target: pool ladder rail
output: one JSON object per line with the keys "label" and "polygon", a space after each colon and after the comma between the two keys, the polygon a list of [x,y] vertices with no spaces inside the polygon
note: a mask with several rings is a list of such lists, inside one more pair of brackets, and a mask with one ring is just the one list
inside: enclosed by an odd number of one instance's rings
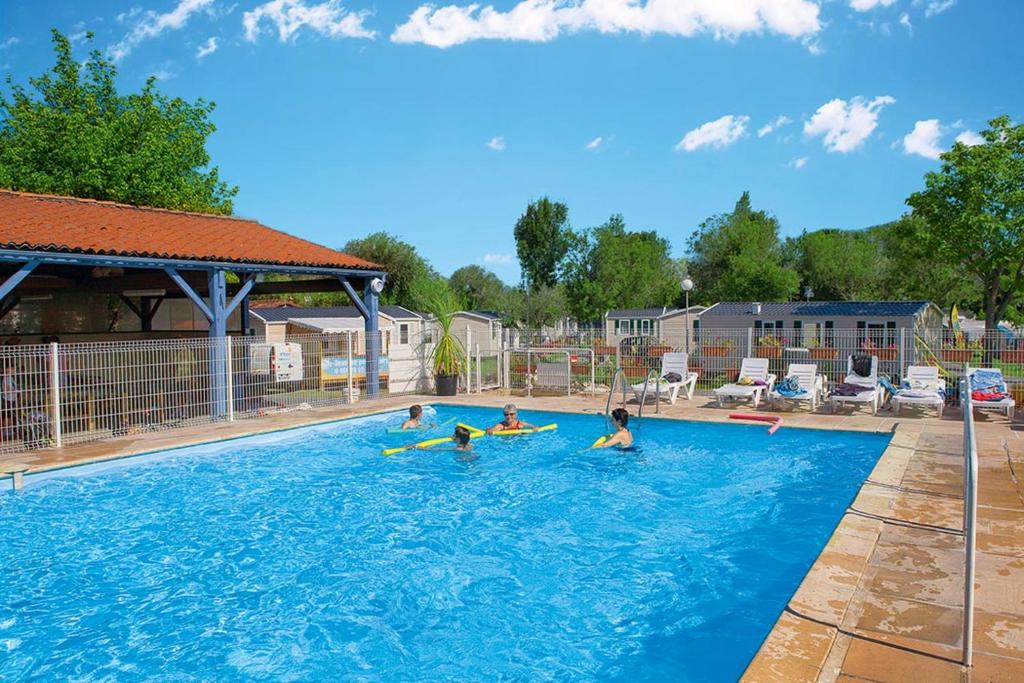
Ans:
{"label": "pool ladder rail", "polygon": [[[605,416],[607,426],[611,428],[611,421],[610,417],[612,400],[615,394],[616,387],[621,377],[622,389],[621,407],[625,408],[628,398],[628,388],[624,370],[619,366],[613,375],[606,404]],[[656,400],[655,413],[660,413],[660,394],[661,388],[656,369],[650,368],[645,379],[645,385],[641,397],[637,415],[638,421],[643,415],[643,409],[646,403],[647,392],[653,378],[654,379]]]}
{"label": "pool ladder rail", "polygon": [[658,372],[655,368],[650,368],[645,379],[643,391],[640,400],[637,417],[638,419],[642,418],[649,387],[650,387],[653,379],[655,387],[655,413],[660,414],[660,398],[661,384]]}

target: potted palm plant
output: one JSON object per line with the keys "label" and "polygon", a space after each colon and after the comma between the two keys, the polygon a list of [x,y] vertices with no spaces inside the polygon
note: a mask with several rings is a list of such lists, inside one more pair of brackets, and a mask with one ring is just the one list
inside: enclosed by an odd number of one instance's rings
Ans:
{"label": "potted palm plant", "polygon": [[459,306],[451,292],[443,292],[434,297],[429,307],[430,311],[436,319],[440,330],[438,338],[431,357],[436,393],[440,396],[453,396],[457,393],[458,381],[466,359],[465,352],[459,339],[452,334],[451,327]]}

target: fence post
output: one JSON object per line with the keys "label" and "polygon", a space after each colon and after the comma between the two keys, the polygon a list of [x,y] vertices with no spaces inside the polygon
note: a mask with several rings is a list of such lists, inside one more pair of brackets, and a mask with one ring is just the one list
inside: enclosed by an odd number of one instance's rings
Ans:
{"label": "fence post", "polygon": [[747,346],[746,357],[752,356],[753,340],[753,328],[748,326],[747,331]]}
{"label": "fence post", "polygon": [[906,328],[900,327],[900,339],[898,357],[900,380],[906,376],[906,337],[905,339]]}
{"label": "fence post", "polygon": [[51,342],[50,347],[51,385],[52,414],[53,426],[53,437],[55,446],[59,448],[63,446],[62,431],[60,376],[58,342]]}
{"label": "fence post", "polygon": [[232,339],[230,335],[224,337],[224,341],[226,349],[225,355],[226,363],[226,387],[227,417],[229,422],[234,421],[233,379],[233,366]]}
{"label": "fence post", "polygon": [[350,330],[347,334],[347,375],[348,403],[350,404],[354,402],[353,391],[353,354],[352,333]]}
{"label": "fence post", "polygon": [[567,396],[571,396],[572,378],[572,373],[571,352],[566,350],[567,368]]}
{"label": "fence post", "polygon": [[592,347],[590,350],[591,361],[590,376],[590,392],[592,396],[596,393],[596,353]]}
{"label": "fence post", "polygon": [[466,368],[466,390],[467,394],[472,394],[472,368],[472,331],[467,323],[466,330],[466,347],[465,345],[467,359]]}
{"label": "fence post", "polygon": [[475,350],[476,360],[476,370],[477,394],[482,393],[482,379],[481,356],[480,344],[476,344]]}

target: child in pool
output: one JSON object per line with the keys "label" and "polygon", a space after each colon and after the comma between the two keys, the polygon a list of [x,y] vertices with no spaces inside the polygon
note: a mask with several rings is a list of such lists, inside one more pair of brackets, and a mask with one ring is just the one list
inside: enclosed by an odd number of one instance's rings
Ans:
{"label": "child in pool", "polygon": [[418,404],[410,406],[409,413],[410,417],[401,425],[401,430],[419,429],[421,426],[422,406]]}
{"label": "child in pool", "polygon": [[629,412],[623,408],[617,408],[611,412],[611,418],[616,427],[616,432],[610,437],[595,448],[608,448],[613,447],[628,448],[633,445],[633,436],[628,428]]}

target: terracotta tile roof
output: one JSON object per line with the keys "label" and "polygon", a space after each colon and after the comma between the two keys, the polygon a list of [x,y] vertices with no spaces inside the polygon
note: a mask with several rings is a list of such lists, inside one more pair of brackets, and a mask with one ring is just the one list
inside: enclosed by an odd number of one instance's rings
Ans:
{"label": "terracotta tile roof", "polygon": [[192,260],[355,269],[382,270],[376,264],[287,234],[248,219],[139,207],[111,202],[0,190],[0,248],[105,255],[154,257]]}

